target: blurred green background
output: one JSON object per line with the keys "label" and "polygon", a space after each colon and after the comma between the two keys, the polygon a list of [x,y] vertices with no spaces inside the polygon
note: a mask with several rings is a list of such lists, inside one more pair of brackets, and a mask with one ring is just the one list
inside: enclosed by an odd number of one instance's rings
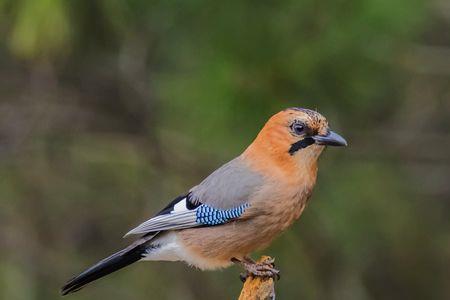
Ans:
{"label": "blurred green background", "polygon": [[[59,299],[59,288],[69,277],[130,242],[121,238],[124,233],[245,149],[270,115],[289,106],[309,107],[326,115],[334,129],[348,139],[350,146],[345,149],[328,149],[321,158],[318,184],[308,208],[296,224],[263,253],[275,256],[283,277],[277,284],[278,299],[450,299],[450,2],[443,0],[233,1],[55,0],[0,0],[0,299]],[[72,299],[236,299],[241,287],[238,267],[216,272],[199,272],[181,263],[140,263],[114,274],[69,297]]]}

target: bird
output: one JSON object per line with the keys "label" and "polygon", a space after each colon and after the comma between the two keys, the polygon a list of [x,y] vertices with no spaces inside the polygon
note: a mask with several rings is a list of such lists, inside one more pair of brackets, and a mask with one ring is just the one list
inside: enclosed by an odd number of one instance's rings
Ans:
{"label": "bird", "polygon": [[347,146],[346,140],[341,136],[330,129],[327,119],[317,111],[304,108],[293,107],[282,110],[270,117],[251,144],[238,156],[220,167],[186,193],[176,198],[155,215],[130,231],[125,236],[135,236],[135,240],[126,248],[100,261],[67,282],[61,289],[61,294],[65,295],[78,291],[89,283],[138,261],[181,261],[202,270],[212,270],[228,267],[234,264],[239,264],[250,274],[261,276],[279,276],[279,271],[270,264],[253,261],[249,256],[252,252],[266,248],[274,239],[300,217],[306,206],[316,183],[318,168],[317,164],[319,156],[327,146]]}

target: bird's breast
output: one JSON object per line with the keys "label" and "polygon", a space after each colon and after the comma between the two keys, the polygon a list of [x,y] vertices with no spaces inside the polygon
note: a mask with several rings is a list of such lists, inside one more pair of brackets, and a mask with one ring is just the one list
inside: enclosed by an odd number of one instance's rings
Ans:
{"label": "bird's breast", "polygon": [[308,201],[312,193],[314,184],[302,184],[295,186],[285,186],[281,185],[273,188],[269,198],[264,200],[258,201],[254,206],[260,206],[261,211],[264,211],[261,215],[261,222],[267,226],[269,231],[275,234],[286,229],[288,227],[297,219],[298,219],[305,208]]}
{"label": "bird's breast", "polygon": [[264,187],[255,198],[254,205],[256,210],[260,210],[262,222],[265,222],[272,232],[276,233],[284,230],[299,218],[306,206],[307,202],[311,195],[316,182],[317,174],[317,164],[305,165],[294,172],[276,173],[272,176],[268,178]]}

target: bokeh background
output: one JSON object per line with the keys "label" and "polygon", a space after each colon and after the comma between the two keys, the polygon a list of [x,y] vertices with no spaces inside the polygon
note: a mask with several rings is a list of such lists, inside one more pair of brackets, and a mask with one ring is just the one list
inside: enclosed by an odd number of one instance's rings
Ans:
{"label": "bokeh background", "polygon": [[[59,288],[68,278],[128,243],[122,235],[224,163],[244,150],[270,115],[289,106],[315,108],[328,117],[333,128],[347,138],[351,146],[345,149],[328,149],[321,159],[318,183],[312,199],[302,218],[263,253],[275,256],[283,275],[277,286],[278,299],[450,299],[450,2],[444,0],[232,1],[0,0],[0,299],[60,299]],[[201,272],[176,263],[140,263],[106,278],[73,295],[69,299],[235,299],[240,291],[239,267],[216,272]]]}

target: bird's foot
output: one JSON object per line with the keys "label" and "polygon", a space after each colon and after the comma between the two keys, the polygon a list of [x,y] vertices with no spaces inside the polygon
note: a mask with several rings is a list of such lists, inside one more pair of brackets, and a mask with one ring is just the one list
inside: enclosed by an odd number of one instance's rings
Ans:
{"label": "bird's foot", "polygon": [[248,276],[264,277],[268,277],[279,280],[280,278],[280,271],[274,267],[274,258],[268,258],[260,262],[256,262],[247,257],[242,260],[237,259],[233,257],[232,261],[241,265],[247,272],[240,274],[240,278],[244,283]]}

